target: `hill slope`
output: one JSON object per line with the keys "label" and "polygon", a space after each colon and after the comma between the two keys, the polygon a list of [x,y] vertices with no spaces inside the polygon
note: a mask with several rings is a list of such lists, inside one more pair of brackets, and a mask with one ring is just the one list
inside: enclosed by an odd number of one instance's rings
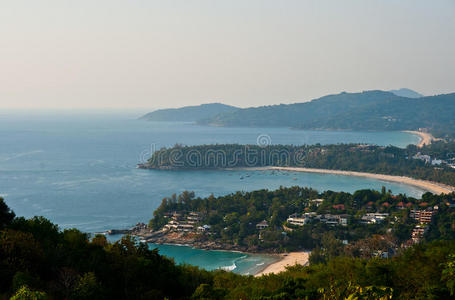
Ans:
{"label": "hill slope", "polygon": [[151,112],[141,117],[140,119],[151,121],[181,121],[192,122],[211,117],[221,113],[227,113],[236,111],[238,108],[231,106],[219,103],[212,103],[208,104],[204,104],[197,106],[188,106],[180,108],[172,109],[162,109]]}
{"label": "hill slope", "polygon": [[404,88],[400,88],[402,89],[395,90],[391,90],[390,92],[398,96],[410,98],[419,98],[424,97],[423,95],[417,92],[410,89]]}
{"label": "hill slope", "polygon": [[281,126],[308,129],[374,130],[416,130],[423,127],[433,130],[451,132],[455,131],[455,93],[428,97],[415,98],[400,97],[390,92],[378,91],[367,91],[360,93],[344,93],[326,96],[309,102],[284,105],[279,105],[242,109],[229,113],[223,113],[209,119],[199,121],[200,124],[223,126]]}

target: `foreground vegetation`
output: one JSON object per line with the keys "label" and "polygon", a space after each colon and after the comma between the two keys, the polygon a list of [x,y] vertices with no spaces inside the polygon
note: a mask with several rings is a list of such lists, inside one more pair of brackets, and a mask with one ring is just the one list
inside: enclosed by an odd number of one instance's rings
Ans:
{"label": "foreground vegetation", "polygon": [[87,235],[74,229],[59,231],[56,225],[41,217],[29,219],[16,218],[0,198],[0,299],[13,299],[165,299],[241,299],[369,299],[452,299],[455,291],[455,243],[451,241],[436,241],[415,246],[390,259],[367,259],[344,256],[335,257],[308,267],[296,266],[281,274],[259,277],[243,276],[223,271],[206,271],[190,266],[177,266],[170,260],[127,237],[110,245],[103,236],[97,236],[90,241]]}

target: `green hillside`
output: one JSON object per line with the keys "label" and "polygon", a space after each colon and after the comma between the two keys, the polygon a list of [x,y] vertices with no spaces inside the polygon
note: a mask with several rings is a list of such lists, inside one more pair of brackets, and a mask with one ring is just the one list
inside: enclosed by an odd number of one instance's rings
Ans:
{"label": "green hillside", "polygon": [[178,121],[193,122],[202,119],[206,119],[221,113],[229,113],[238,110],[238,108],[231,106],[219,103],[211,103],[209,104],[204,104],[197,106],[188,106],[180,108],[172,109],[162,109],[151,112],[141,117],[140,119],[151,121]]}
{"label": "green hillside", "polygon": [[436,132],[452,132],[455,128],[455,93],[428,97],[414,98],[400,97],[390,92],[378,91],[368,91],[359,93],[344,93],[326,96],[309,102],[284,105],[276,105],[242,109],[232,112],[220,114],[210,118],[198,121],[201,124],[223,126],[274,126],[308,129],[371,130],[416,130],[420,128],[427,128]]}

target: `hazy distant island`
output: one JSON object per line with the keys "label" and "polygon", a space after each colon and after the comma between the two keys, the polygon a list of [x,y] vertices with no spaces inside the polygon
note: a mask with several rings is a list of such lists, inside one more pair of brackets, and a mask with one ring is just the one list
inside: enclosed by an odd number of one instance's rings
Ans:
{"label": "hazy distant island", "polygon": [[[402,130],[427,130],[438,136],[453,135],[455,126],[455,93],[449,94],[425,97],[409,89],[401,89],[393,91],[367,91],[359,93],[343,93],[325,96],[308,102],[247,108],[223,107],[218,104],[213,104],[169,110],[159,110],[145,115],[143,119],[158,121],[174,120],[187,121],[193,121],[201,125],[224,126],[282,127],[288,127],[304,129],[333,130],[370,130],[379,131]],[[217,109],[207,109],[212,106]]]}

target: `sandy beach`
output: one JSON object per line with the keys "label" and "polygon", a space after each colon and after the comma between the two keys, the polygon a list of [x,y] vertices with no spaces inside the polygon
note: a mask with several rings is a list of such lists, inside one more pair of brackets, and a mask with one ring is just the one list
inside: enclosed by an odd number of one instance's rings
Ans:
{"label": "sandy beach", "polygon": [[404,132],[411,133],[419,136],[420,137],[420,141],[418,145],[416,145],[420,148],[426,145],[430,145],[432,142],[436,140],[430,133],[423,132],[417,131],[402,131]]}
{"label": "sandy beach", "polygon": [[310,252],[292,252],[288,253],[280,254],[281,260],[278,261],[267,266],[264,270],[260,272],[255,275],[256,277],[269,274],[276,274],[281,272],[285,270],[287,266],[292,266],[298,264],[302,265],[306,265],[308,262]]}
{"label": "sandy beach", "polygon": [[435,194],[447,194],[451,193],[455,191],[455,187],[450,186],[435,182],[423,180],[415,179],[409,177],[370,173],[362,172],[322,169],[320,169],[297,167],[272,167],[251,168],[243,168],[249,170],[276,170],[298,172],[329,174],[352,176],[364,177],[376,179],[385,181],[396,182],[405,184],[417,187]]}

